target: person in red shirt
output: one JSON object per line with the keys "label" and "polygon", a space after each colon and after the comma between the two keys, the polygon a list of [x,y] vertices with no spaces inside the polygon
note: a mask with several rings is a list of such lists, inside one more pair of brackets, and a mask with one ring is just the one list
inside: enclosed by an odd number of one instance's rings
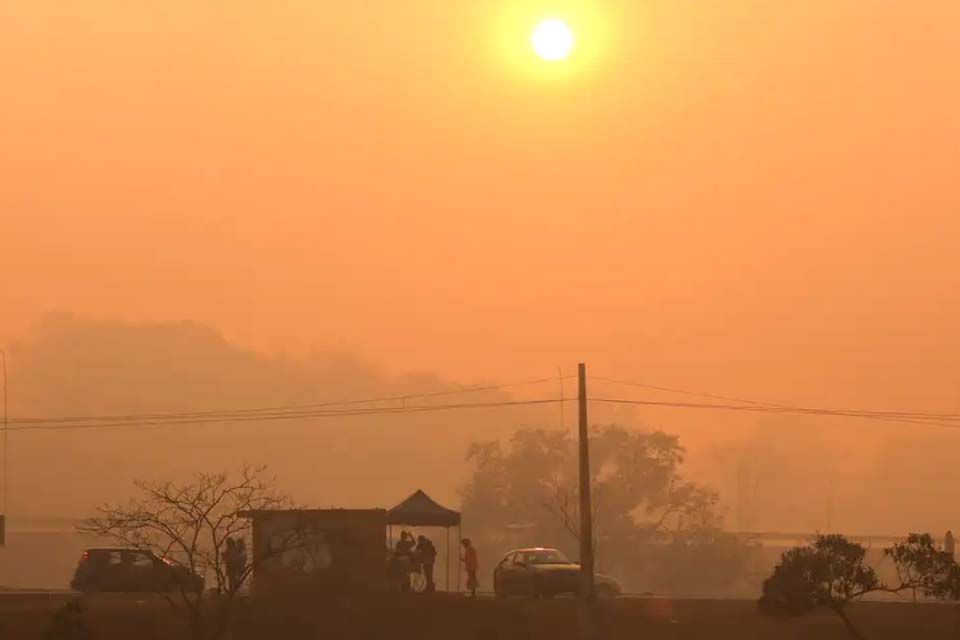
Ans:
{"label": "person in red shirt", "polygon": [[466,538],[461,541],[464,550],[463,557],[463,561],[467,576],[467,588],[470,592],[471,596],[475,597],[478,584],[477,574],[479,566],[477,553],[472,544],[470,539]]}

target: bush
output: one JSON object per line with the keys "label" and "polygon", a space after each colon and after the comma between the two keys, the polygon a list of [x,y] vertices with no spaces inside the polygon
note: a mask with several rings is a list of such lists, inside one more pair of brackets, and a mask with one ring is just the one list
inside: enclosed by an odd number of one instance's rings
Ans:
{"label": "bush", "polygon": [[732,534],[712,529],[698,529],[690,531],[677,532],[665,537],[665,542],[650,546],[647,561],[650,588],[656,593],[685,593],[701,595],[732,592],[746,575],[752,548],[740,538]]}
{"label": "bush", "polygon": [[55,614],[48,629],[45,634],[45,640],[91,640],[93,635],[86,620],[85,612],[79,600],[71,600],[58,610]]}

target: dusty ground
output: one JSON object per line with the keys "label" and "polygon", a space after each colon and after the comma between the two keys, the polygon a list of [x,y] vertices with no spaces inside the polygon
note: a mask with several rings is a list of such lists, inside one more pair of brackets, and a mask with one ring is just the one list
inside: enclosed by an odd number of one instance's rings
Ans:
{"label": "dusty ground", "polygon": [[[575,617],[572,600],[500,602],[489,598],[472,601],[465,598],[439,597],[386,598],[338,603],[311,600],[246,603],[238,613],[233,640],[324,638],[371,640],[574,640]],[[649,599],[626,599],[603,604],[600,620],[606,640],[730,639],[825,640],[850,638],[842,624],[828,613],[792,620],[770,620],[757,615],[752,602]],[[83,599],[89,623],[97,639],[131,638],[161,640],[185,638],[178,614],[158,599],[104,594]],[[913,638],[956,638],[960,629],[960,608],[951,604],[863,603],[852,608],[852,616],[868,638],[875,640]],[[13,640],[41,639],[54,612],[66,601],[69,595],[5,595],[0,595],[0,639]]]}

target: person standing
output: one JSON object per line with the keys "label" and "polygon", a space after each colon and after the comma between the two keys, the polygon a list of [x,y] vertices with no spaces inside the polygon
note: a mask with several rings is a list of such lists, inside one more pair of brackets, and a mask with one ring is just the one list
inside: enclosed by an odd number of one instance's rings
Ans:
{"label": "person standing", "polygon": [[951,530],[948,530],[945,535],[944,544],[944,552],[948,554],[952,560],[955,556],[955,540]]}
{"label": "person standing", "polygon": [[236,591],[239,576],[238,565],[239,556],[236,542],[232,537],[228,537],[225,542],[225,547],[221,557],[225,571],[228,592],[232,594]]}
{"label": "person standing", "polygon": [[460,542],[464,549],[463,556],[463,562],[467,577],[467,588],[470,592],[472,597],[476,597],[476,593],[478,586],[477,574],[479,566],[477,553],[469,538],[465,538]]}
{"label": "person standing", "polygon": [[239,589],[242,585],[247,577],[248,563],[248,558],[245,540],[242,538],[238,538],[236,542],[236,553],[237,557],[236,562],[236,587]]}
{"label": "person standing", "polygon": [[405,531],[401,531],[400,538],[396,545],[396,551],[397,555],[404,557],[408,556],[412,553],[415,546],[413,535]]}
{"label": "person standing", "polygon": [[400,591],[407,592],[411,591],[411,575],[414,565],[413,561],[414,541],[413,535],[405,531],[401,531],[400,539],[396,545],[395,554],[400,580]]}
{"label": "person standing", "polygon": [[426,592],[435,592],[434,573],[434,567],[437,554],[436,548],[430,540],[424,536],[420,535],[417,542],[416,553],[421,564],[423,573],[426,580]]}

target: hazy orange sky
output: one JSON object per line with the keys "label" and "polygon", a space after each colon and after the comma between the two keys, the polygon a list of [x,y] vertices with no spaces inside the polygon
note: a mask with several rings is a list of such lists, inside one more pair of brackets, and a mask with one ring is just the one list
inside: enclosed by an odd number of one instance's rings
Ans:
{"label": "hazy orange sky", "polygon": [[[781,401],[934,411],[960,411],[957,362],[960,357],[960,187],[960,4],[955,0],[544,0],[167,0],[163,2],[6,0],[0,4],[0,346],[20,337],[48,310],[130,322],[190,320],[220,329],[233,343],[262,351],[342,348],[391,373],[424,370],[458,382],[537,378],[584,359],[593,373]],[[860,529],[950,524],[941,507],[960,491],[918,502],[916,487],[937,483],[948,461],[928,457],[957,444],[929,428],[793,421],[793,426],[664,411],[644,414],[649,424],[680,432],[693,449],[691,473],[729,493],[738,459],[753,457],[774,468],[834,464],[857,452],[845,505],[865,505]],[[394,483],[375,477],[354,499],[386,504],[411,483],[443,478],[438,497],[452,502],[466,466],[450,466],[473,433],[443,448],[443,456]],[[570,10],[579,48],[564,67],[536,63],[523,40],[534,17]],[[786,514],[805,507],[816,513],[798,524],[785,518],[765,526],[824,526],[824,490],[800,473],[771,492]],[[68,469],[73,451],[23,436],[14,486],[40,486],[53,459]],[[317,483],[314,464],[286,471],[306,501],[338,500],[339,466]],[[765,435],[767,449],[710,452],[736,425]],[[304,445],[293,432],[250,447],[281,463]],[[73,468],[77,480],[103,490],[128,485],[104,461],[96,478]],[[930,474],[905,487],[892,475],[905,455]],[[869,483],[883,477],[903,491],[896,514]],[[15,505],[41,513],[68,507],[34,503],[30,491],[18,489]],[[139,454],[175,456],[158,444]],[[355,475],[367,469],[346,458]],[[110,497],[90,490],[85,501]]]}
{"label": "hazy orange sky", "polygon": [[539,374],[582,358],[604,373],[794,399],[934,409],[958,406],[954,364],[960,352],[957,161],[960,138],[960,4],[953,0],[883,1],[662,0],[589,3],[593,29],[579,44],[591,55],[561,72],[522,59],[526,42],[504,44],[505,24],[552,5],[501,1],[170,0],[146,4],[117,0],[5,0],[0,15],[0,337],[17,336],[45,310],[62,309],[96,317],[136,320],[194,320],[216,326],[237,342],[263,350],[337,346],[358,352],[391,371],[429,369],[465,381]]}

